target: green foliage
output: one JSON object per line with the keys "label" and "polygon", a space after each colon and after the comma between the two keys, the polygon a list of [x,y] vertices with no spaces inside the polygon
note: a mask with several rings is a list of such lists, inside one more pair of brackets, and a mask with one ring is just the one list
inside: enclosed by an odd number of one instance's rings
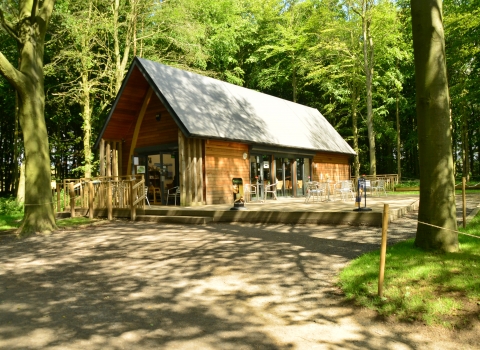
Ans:
{"label": "green foliage", "polygon": [[443,254],[422,251],[413,245],[413,239],[392,246],[387,249],[386,265],[384,287],[384,298],[380,299],[377,294],[378,288],[379,252],[375,251],[364,255],[355,260],[341,272],[339,282],[347,297],[359,304],[370,308],[385,316],[392,316],[403,321],[419,321],[429,324],[438,324],[448,327],[463,327],[468,325],[470,315],[463,311],[467,304],[480,302],[480,215],[477,215],[468,225],[466,229],[460,231],[476,236],[472,237],[459,234],[460,252]]}
{"label": "green foliage", "polygon": [[[46,118],[56,179],[79,177],[72,169],[83,170],[87,159],[84,153],[83,136],[88,126],[84,121],[88,113],[82,107],[90,103],[92,143],[102,126],[114,99],[118,79],[115,73],[117,64],[115,52],[125,53],[127,65],[135,55],[182,68],[291,100],[319,109],[345,139],[353,146],[352,109],[357,109],[361,172],[367,172],[369,167],[366,116],[366,95],[363,63],[361,18],[351,9],[356,0],[339,2],[335,0],[181,0],[166,1],[138,0],[120,2],[120,13],[116,23],[112,15],[112,1],[57,0],[51,22],[45,54]],[[371,14],[374,49],[373,112],[378,173],[397,173],[396,139],[401,139],[402,177],[419,178],[411,24],[409,0],[394,1],[377,0]],[[469,147],[472,177],[480,176],[478,153],[480,118],[479,61],[480,55],[478,39],[480,0],[462,1],[443,1],[448,72],[452,107],[454,154],[458,155],[456,173],[462,172],[462,148]],[[15,95],[12,88],[0,76],[0,143],[1,169],[6,176],[6,187],[17,163],[12,161],[15,145],[20,144],[15,138]],[[0,50],[12,62],[16,62],[17,48],[14,40],[0,29]],[[400,135],[396,127],[396,109],[399,105]],[[114,29],[118,28],[119,48],[115,48]],[[89,92],[88,100],[82,92]],[[468,140],[463,137],[466,129]]]}
{"label": "green foliage", "polygon": [[23,203],[18,203],[15,198],[11,197],[6,197],[8,198],[0,198],[0,215],[6,215],[19,214],[23,215]]}

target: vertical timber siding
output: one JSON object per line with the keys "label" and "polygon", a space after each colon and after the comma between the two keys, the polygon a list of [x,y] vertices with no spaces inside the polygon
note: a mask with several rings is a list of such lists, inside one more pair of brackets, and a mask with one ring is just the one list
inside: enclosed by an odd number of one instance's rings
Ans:
{"label": "vertical timber siding", "polygon": [[181,193],[180,194],[180,206],[196,206],[205,204],[203,186],[204,181],[203,168],[203,142],[201,139],[185,137],[182,132],[178,129],[179,159],[179,176]]}
{"label": "vertical timber siding", "polygon": [[313,159],[312,164],[313,181],[319,181],[322,173],[324,178],[328,174],[330,180],[335,181],[347,180],[350,179],[350,155],[319,152],[315,155]]}
{"label": "vertical timber siding", "polygon": [[206,186],[206,204],[224,204],[233,203],[233,195],[232,178],[242,178],[244,184],[250,182],[249,167],[249,157],[243,160],[243,153],[248,153],[248,145],[240,143],[208,140],[205,143],[205,168],[206,174],[205,178]]}

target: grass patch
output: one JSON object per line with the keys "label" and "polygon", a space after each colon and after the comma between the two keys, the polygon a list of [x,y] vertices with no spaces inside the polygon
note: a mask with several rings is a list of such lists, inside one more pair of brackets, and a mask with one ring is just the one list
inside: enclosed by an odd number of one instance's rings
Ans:
{"label": "grass patch", "polygon": [[87,225],[97,221],[99,220],[93,220],[88,218],[82,217],[76,217],[74,218],[70,218],[60,219],[56,221],[58,227],[60,228],[77,227],[75,226]]}
{"label": "grass patch", "polygon": [[375,310],[381,315],[395,318],[401,321],[419,321],[429,325],[442,325],[449,328],[461,328],[470,324],[473,319],[479,320],[480,288],[480,215],[477,215],[468,225],[466,229],[460,229],[460,231],[479,237],[475,238],[459,234],[460,251],[456,253],[444,253],[426,252],[415,247],[412,239],[392,246],[387,249],[385,277],[383,290],[384,298],[378,298],[379,251],[372,252],[364,255],[355,260],[341,272],[339,284],[349,299],[354,301],[358,304]]}
{"label": "grass patch", "polygon": [[0,214],[0,230],[10,230],[18,228],[23,218],[23,213],[19,214]]}
{"label": "grass patch", "polygon": [[[8,231],[16,229],[20,226],[22,220],[24,215],[23,209],[23,205],[21,203],[20,205],[16,203],[15,199],[10,197],[11,198],[0,198],[0,231]],[[73,227],[90,224],[99,220],[91,220],[87,218],[83,217],[76,217],[72,218],[60,219],[56,221],[58,228],[64,228]]]}

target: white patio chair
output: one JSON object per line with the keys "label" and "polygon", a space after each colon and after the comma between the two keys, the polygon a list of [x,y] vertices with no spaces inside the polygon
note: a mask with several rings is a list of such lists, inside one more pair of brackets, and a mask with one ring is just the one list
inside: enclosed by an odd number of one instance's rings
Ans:
{"label": "white patio chair", "polygon": [[176,186],[167,190],[166,206],[167,204],[168,206],[168,201],[170,197],[174,197],[174,204],[176,207],[176,203],[177,197],[181,196],[180,195],[180,186]]}
{"label": "white patio chair", "polygon": [[325,187],[324,185],[314,181],[315,182],[308,182],[306,185],[306,196],[305,203],[308,203],[310,199],[311,197],[313,202],[314,202],[316,198],[317,200],[321,200],[321,195],[326,193],[325,192]]}
{"label": "white patio chair", "polygon": [[386,197],[387,195],[385,188],[385,180],[377,180],[375,185],[373,186],[372,187],[373,194],[379,194],[380,191],[384,191],[382,192],[384,193]]}
{"label": "white patio chair", "polygon": [[277,193],[277,187],[278,183],[276,182],[270,185],[265,185],[264,190],[264,200],[268,199],[267,198],[268,193],[271,193],[273,199],[277,200],[276,191]]}
{"label": "white patio chair", "polygon": [[148,192],[149,192],[148,186],[143,187],[145,188],[145,200],[149,207],[150,209],[151,207],[151,206],[149,202],[148,196]]}
{"label": "white patio chair", "polygon": [[355,197],[353,189],[353,185],[351,181],[347,180],[343,181],[340,181],[342,182],[335,184],[334,189],[334,191],[336,195],[340,195],[341,200],[344,201],[350,196],[353,201]]}
{"label": "white patio chair", "polygon": [[243,191],[245,200],[247,201],[251,201],[252,195],[256,195],[254,196],[258,198],[257,189],[256,185],[250,184],[244,184],[244,189]]}

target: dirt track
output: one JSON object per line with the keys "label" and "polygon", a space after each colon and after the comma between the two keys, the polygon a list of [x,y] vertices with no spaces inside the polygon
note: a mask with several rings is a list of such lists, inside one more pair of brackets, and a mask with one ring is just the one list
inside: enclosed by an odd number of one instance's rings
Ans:
{"label": "dirt track", "polygon": [[[56,233],[48,237],[35,236],[21,242],[10,236],[0,237],[0,349],[315,349],[472,349],[480,347],[478,336],[480,325],[476,324],[471,329],[457,333],[415,325],[394,324],[384,320],[376,320],[374,313],[347,305],[334,285],[337,271],[356,256],[379,247],[381,229],[350,227],[218,224],[209,226],[164,225],[117,221],[103,225],[74,231]],[[411,237],[415,231],[415,222],[407,217],[391,224],[389,232],[390,242]]]}

